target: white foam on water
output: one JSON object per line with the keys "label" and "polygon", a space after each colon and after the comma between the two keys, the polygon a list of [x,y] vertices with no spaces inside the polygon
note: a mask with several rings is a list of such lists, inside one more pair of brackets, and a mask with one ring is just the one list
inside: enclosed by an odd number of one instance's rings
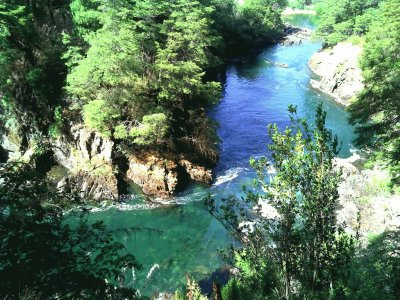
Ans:
{"label": "white foam on water", "polygon": [[214,182],[213,186],[218,186],[224,183],[229,182],[233,180],[239,176],[241,172],[245,170],[245,168],[239,167],[235,167],[237,168],[233,168],[226,171],[225,174],[217,177],[215,182]]}
{"label": "white foam on water", "polygon": [[147,202],[145,203],[118,203],[108,204],[103,206],[97,207],[92,207],[90,208],[90,212],[94,213],[99,212],[103,212],[107,211],[111,209],[115,209],[121,211],[138,211],[149,210],[157,208],[161,206],[161,204],[159,203]]}

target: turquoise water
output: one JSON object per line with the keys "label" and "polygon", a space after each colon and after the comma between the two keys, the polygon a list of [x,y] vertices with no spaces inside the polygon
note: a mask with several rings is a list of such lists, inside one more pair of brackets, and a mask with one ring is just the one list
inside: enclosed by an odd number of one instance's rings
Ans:
{"label": "turquoise water", "polygon": [[[353,132],[347,121],[347,114],[343,108],[328,97],[310,88],[309,81],[312,74],[308,67],[310,56],[321,48],[320,42],[306,42],[296,46],[285,46],[277,45],[266,49],[259,54],[244,59],[227,67],[224,85],[224,93],[220,103],[209,114],[221,124],[218,133],[221,139],[220,160],[214,171],[215,181],[210,187],[194,184],[174,199],[174,204],[167,206],[147,203],[139,196],[125,205],[111,208],[91,214],[93,218],[104,220],[107,226],[126,247],[127,251],[134,254],[143,267],[143,271],[135,271],[132,276],[132,284],[147,294],[158,291],[173,291],[184,282],[186,272],[200,280],[224,264],[218,253],[218,249],[223,249],[230,243],[230,239],[221,225],[210,216],[203,202],[204,197],[210,192],[216,199],[233,194],[240,195],[242,185],[250,182],[255,173],[248,167],[249,157],[267,154],[267,123],[277,123],[280,128],[284,128],[289,122],[287,108],[289,104],[297,105],[299,114],[313,120],[316,107],[321,102],[328,113],[327,124],[339,137],[343,144],[340,156],[347,157],[351,155]],[[295,24],[312,28],[313,24],[308,17],[302,16],[291,19]],[[265,61],[270,61],[287,64],[289,68],[282,68]],[[152,267],[155,271],[147,278]]]}

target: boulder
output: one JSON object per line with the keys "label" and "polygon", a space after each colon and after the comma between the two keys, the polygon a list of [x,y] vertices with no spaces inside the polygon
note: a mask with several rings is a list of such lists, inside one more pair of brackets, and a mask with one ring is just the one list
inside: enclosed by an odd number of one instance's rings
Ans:
{"label": "boulder", "polygon": [[148,153],[150,154],[132,155],[128,158],[129,164],[129,168],[127,174],[127,178],[140,186],[146,195],[162,198],[169,198],[174,192],[178,183],[178,165],[173,160],[165,159],[154,153]]}
{"label": "boulder", "polygon": [[127,178],[142,188],[143,192],[147,195],[165,199],[171,197],[174,193],[178,191],[183,187],[191,180],[208,184],[212,182],[212,175],[211,170],[201,166],[199,166],[185,159],[176,157],[172,155],[165,155],[153,152],[151,153],[143,153],[132,155],[128,158],[129,164],[129,168],[127,174]]}

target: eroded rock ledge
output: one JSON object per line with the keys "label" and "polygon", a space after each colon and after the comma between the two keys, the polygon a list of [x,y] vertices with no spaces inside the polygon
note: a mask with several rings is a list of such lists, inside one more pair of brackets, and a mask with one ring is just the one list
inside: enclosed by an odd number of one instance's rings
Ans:
{"label": "eroded rock ledge", "polygon": [[189,180],[206,183],[211,183],[212,179],[212,174],[210,170],[198,165],[194,164],[183,158],[170,155],[164,155],[155,152],[151,152],[128,156],[129,168],[127,174],[127,178],[141,187],[144,193],[148,195],[163,198],[169,198],[176,192],[182,190]]}
{"label": "eroded rock ledge", "polygon": [[142,191],[149,196],[166,199],[171,197],[175,193],[184,189],[190,180],[209,184],[212,180],[211,170],[190,161],[182,155],[174,155],[169,153],[149,152],[139,152],[130,154],[126,159],[127,166],[123,168],[116,162],[115,144],[112,140],[102,137],[95,132],[85,128],[81,123],[70,126],[70,134],[62,136],[52,142],[55,161],[69,172],[57,180],[59,189],[76,191],[84,198],[89,198],[95,200],[101,200],[105,199],[118,200],[120,195],[125,192],[121,189],[121,181],[132,182],[141,187]]}
{"label": "eroded rock ledge", "polygon": [[362,72],[358,64],[362,49],[360,46],[354,45],[348,42],[344,42],[338,44],[331,49],[326,49],[314,54],[309,63],[311,70],[321,78],[319,80],[311,79],[310,83],[312,87],[321,91],[333,97],[338,102],[343,105],[348,106],[352,100],[363,88],[363,81]]}

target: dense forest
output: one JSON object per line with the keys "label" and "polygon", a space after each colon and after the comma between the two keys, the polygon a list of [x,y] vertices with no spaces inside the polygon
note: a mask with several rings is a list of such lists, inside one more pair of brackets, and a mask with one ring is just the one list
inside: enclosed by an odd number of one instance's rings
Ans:
{"label": "dense forest", "polygon": [[1,47],[2,123],[3,128],[21,139],[21,147],[28,147],[29,143],[41,144],[44,138],[56,137],[64,132],[70,121],[82,118],[86,126],[99,132],[102,136],[115,139],[125,151],[133,147],[162,148],[172,151],[195,151],[209,159],[215,160],[213,125],[201,111],[209,104],[219,100],[220,84],[206,79],[206,72],[222,64],[227,57],[241,50],[264,45],[276,41],[282,33],[283,27],[280,17],[282,1],[250,1],[239,8],[235,1],[75,1],[8,1],[1,3]]}
{"label": "dense forest", "polygon": [[[145,299],[129,276],[142,266],[108,230],[102,221],[93,222],[89,220],[92,203],[82,187],[74,188],[80,177],[115,178],[118,193],[127,187],[127,178],[148,161],[142,162],[137,158],[150,153],[158,159],[147,171],[151,174],[140,187],[146,194],[153,195],[148,186],[152,184],[161,195],[171,196],[188,179],[209,182],[199,170],[210,169],[216,165],[219,155],[218,125],[206,112],[220,100],[223,89],[223,67],[229,62],[281,41],[287,31],[281,15],[286,7],[316,9],[318,17],[316,34],[326,48],[346,40],[363,45],[361,62],[365,87],[349,107],[350,123],[355,126],[358,147],[367,150],[368,160],[391,170],[391,193],[398,187],[400,176],[400,6],[397,0],[322,0],[316,1],[254,0],[4,0],[0,4],[0,131],[1,135],[0,210],[0,297],[7,299]],[[326,126],[327,113],[319,104],[311,122],[299,115],[296,106],[289,106],[290,125],[283,129],[274,123],[268,126],[269,155],[250,159],[250,165],[258,176],[244,188],[242,197],[233,196],[218,201],[211,195],[204,200],[209,212],[223,225],[234,241],[232,247],[224,251],[223,258],[238,272],[221,286],[216,282],[209,296],[216,300],[259,299],[400,299],[400,238],[397,230],[389,230],[368,239],[347,230],[347,224],[339,222],[336,213],[340,197],[338,189],[343,173],[334,162],[340,151],[340,141]],[[65,189],[48,171],[61,163],[55,158],[57,151],[67,152],[60,157],[73,157]],[[178,289],[170,299],[209,300],[189,274],[185,291]],[[97,181],[97,189],[104,190],[105,181]],[[77,160],[85,152],[89,158]],[[275,172],[271,180],[270,171],[273,166]],[[267,212],[262,202],[270,205]],[[87,190],[95,190],[93,183]]]}

